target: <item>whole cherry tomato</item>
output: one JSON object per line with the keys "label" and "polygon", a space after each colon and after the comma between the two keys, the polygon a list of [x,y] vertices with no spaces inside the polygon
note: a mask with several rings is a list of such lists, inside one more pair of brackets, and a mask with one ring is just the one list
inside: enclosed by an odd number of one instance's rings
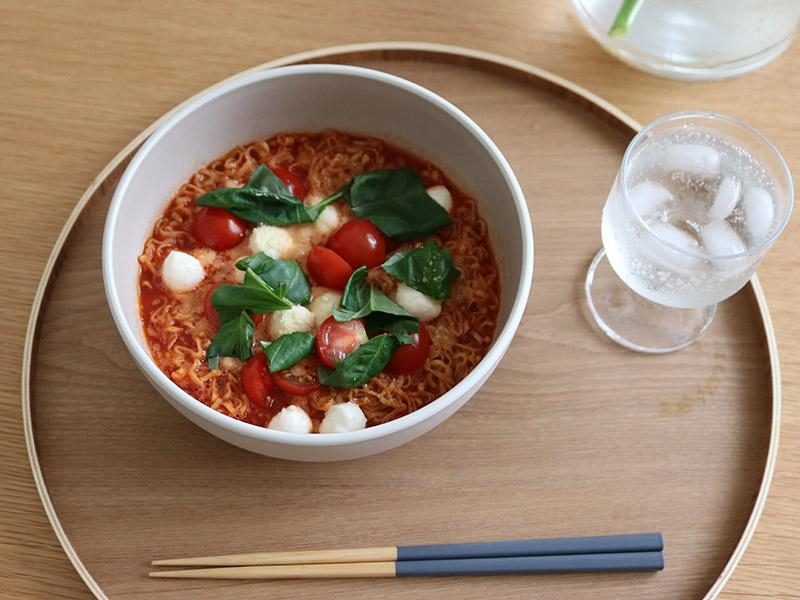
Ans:
{"label": "whole cherry tomato", "polygon": [[192,233],[196,241],[202,245],[218,251],[226,250],[239,244],[247,233],[247,223],[223,208],[213,207],[203,207],[195,217],[192,226]]}
{"label": "whole cherry tomato", "polygon": [[204,300],[204,313],[206,317],[216,328],[220,328],[220,317],[218,311],[213,307],[212,300],[212,295],[221,284],[217,284],[209,290]]}
{"label": "whole cherry tomato", "polygon": [[403,344],[396,349],[393,354],[387,365],[386,370],[395,374],[401,375],[414,373],[424,365],[430,353],[432,343],[429,335],[424,325],[419,322],[419,333],[413,334],[415,341],[411,344]]}
{"label": "whole cherry tomato", "polygon": [[373,223],[367,220],[357,219],[347,222],[334,232],[327,244],[329,248],[338,254],[354,269],[364,265],[368,268],[376,267],[383,263],[386,257],[386,245],[384,236]]}
{"label": "whole cherry tomato", "polygon": [[306,185],[302,178],[297,174],[283,167],[275,167],[270,170],[286,185],[291,194],[300,200],[304,200],[307,194]]}

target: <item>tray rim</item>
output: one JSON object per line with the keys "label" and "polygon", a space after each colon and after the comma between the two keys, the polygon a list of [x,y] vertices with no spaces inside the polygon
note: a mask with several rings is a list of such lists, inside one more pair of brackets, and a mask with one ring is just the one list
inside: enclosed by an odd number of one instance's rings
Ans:
{"label": "tray rim", "polygon": [[[102,168],[86,189],[69,215],[54,243],[42,272],[31,307],[25,335],[21,376],[21,405],[26,448],[36,488],[50,525],[73,567],[95,597],[103,599],[108,598],[86,567],[64,531],[50,497],[38,457],[32,420],[31,367],[36,346],[35,337],[40,315],[53,276],[61,260],[62,253],[77,222],[94,195],[116,169],[168,118],[196,97],[243,75],[268,69],[329,59],[366,58],[397,52],[420,58],[435,57],[441,62],[453,60],[490,67],[549,84],[572,95],[571,101],[582,100],[590,107],[615,119],[634,133],[642,128],[637,121],[605,99],[563,77],[525,62],[498,54],[453,45],[422,42],[393,41],[348,44],[326,47],[280,57],[244,70],[211,85],[176,105],[140,132]],[[740,538],[722,571],[702,600],[710,600],[718,596],[730,578],[752,539],[765,506],[774,473],[778,454],[782,394],[781,389],[780,364],[774,328],[764,292],[755,274],[748,283],[752,289],[765,334],[771,374],[772,398],[770,436],[764,470],[756,499]]]}

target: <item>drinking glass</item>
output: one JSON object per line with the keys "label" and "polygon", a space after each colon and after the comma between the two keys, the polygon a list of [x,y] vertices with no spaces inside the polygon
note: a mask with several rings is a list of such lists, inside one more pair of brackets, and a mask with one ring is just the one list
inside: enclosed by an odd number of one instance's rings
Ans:
{"label": "drinking glass", "polygon": [[619,35],[609,35],[609,31],[624,0],[571,0],[577,15],[586,29],[607,51],[633,66],[663,76],[681,79],[711,80],[737,76],[758,68],[775,58],[790,45],[800,19],[800,0],[641,0],[626,33]]}
{"label": "drinking glass", "polygon": [[629,144],[602,213],[602,247],[592,262],[584,284],[589,310],[599,327],[613,340],[633,350],[655,353],[669,352],[688,346],[706,330],[715,315],[716,304],[734,294],[745,285],[789,221],[793,203],[793,185],[788,167],[776,147],[759,132],[731,116],[703,112],[686,112],[665,116],[645,126]]}

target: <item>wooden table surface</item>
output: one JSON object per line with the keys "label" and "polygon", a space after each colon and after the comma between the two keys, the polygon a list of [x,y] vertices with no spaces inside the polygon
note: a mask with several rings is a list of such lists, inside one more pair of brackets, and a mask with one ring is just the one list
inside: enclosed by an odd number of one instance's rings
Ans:
{"label": "wooden table surface", "polygon": [[[0,47],[0,137],[3,190],[0,197],[5,214],[0,243],[0,280],[3,286],[1,342],[6,362],[0,379],[0,597],[19,598],[89,597],[89,593],[65,556],[44,514],[30,471],[21,423],[20,378],[24,333],[34,293],[52,245],[71,210],[95,175],[139,132],[174,105],[222,78],[280,56],[339,44],[382,41],[426,41],[470,47],[519,59],[559,74],[604,97],[641,122],[678,110],[700,108],[733,114],[760,129],[780,147],[797,182],[800,171],[800,43],[767,67],[740,79],[717,83],[683,83],[657,78],[631,69],[604,53],[583,31],[565,0],[500,0],[496,2],[421,0],[392,3],[368,0],[297,2],[107,2],[69,0],[33,3],[18,0],[4,3]],[[795,218],[759,270],[777,333],[784,386],[780,454],[769,500],[755,537],[721,598],[800,598],[800,502],[800,314],[793,297],[800,292],[800,226]]]}

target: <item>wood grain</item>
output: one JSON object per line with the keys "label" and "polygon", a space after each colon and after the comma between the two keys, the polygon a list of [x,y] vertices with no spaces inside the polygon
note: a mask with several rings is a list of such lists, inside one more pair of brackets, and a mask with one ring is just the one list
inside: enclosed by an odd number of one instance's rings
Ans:
{"label": "wood grain", "polygon": [[[265,463],[237,451],[220,454],[217,440],[184,437],[186,423],[168,410],[139,375],[104,311],[84,311],[85,298],[104,298],[97,265],[103,218],[121,166],[93,194],[71,237],[43,308],[31,384],[32,421],[42,471],[61,526],[92,582],[112,598],[128,593],[202,596],[199,590],[143,580],[138,565],[147,562],[153,547],[167,551],[177,539],[190,554],[217,547],[230,532],[219,530],[219,522],[237,523],[245,506],[283,506],[291,489],[291,518],[270,518],[268,529],[252,525],[253,540],[244,543],[244,532],[231,528],[241,549],[254,548],[266,534],[293,547],[334,544],[352,525],[351,511],[324,511],[325,506],[358,505],[358,523],[379,534],[386,515],[413,533],[423,516],[416,510],[398,510],[396,483],[397,473],[408,477],[402,492],[413,497],[430,492],[411,482],[450,480],[442,498],[432,495],[425,504],[426,534],[432,539],[470,539],[471,532],[511,527],[527,535],[565,536],[567,523],[592,532],[625,531],[638,511],[637,531],[655,521],[671,542],[669,572],[657,578],[623,575],[605,587],[608,599],[624,593],[656,598],[700,597],[710,588],[733,551],[751,511],[764,468],[771,412],[768,358],[751,293],[745,292],[727,304],[712,334],[690,350],[653,361],[651,357],[631,355],[594,333],[582,316],[574,291],[598,242],[596,219],[608,181],[612,179],[632,129],[569,100],[564,90],[531,77],[511,77],[507,69],[481,68],[473,61],[448,61],[442,53],[380,52],[374,60],[353,52],[340,59],[396,73],[445,95],[471,114],[507,153],[545,235],[539,238],[538,292],[517,333],[515,347],[479,397],[488,397],[490,407],[475,414],[433,453],[418,445],[374,459],[375,468],[313,465],[302,479],[295,478],[296,465],[270,460],[270,478],[259,477]],[[540,598],[588,592],[592,579],[559,577],[537,582]],[[518,582],[508,577],[486,590],[493,597],[515,596]],[[427,582],[392,583],[386,593],[419,595]],[[556,165],[570,161],[583,165],[579,186]],[[290,584],[269,591],[300,596],[319,592],[306,586]],[[331,582],[328,594],[345,597],[363,588]],[[202,593],[214,598],[242,595],[239,588],[221,590],[209,585]],[[183,478],[186,467],[201,468],[202,487],[193,486]],[[478,503],[494,508],[480,523],[469,524]],[[497,461],[507,459],[515,477],[497,479]],[[456,580],[444,589],[457,596],[474,584]],[[683,487],[703,489],[701,508]],[[537,145],[530,145],[521,121],[536,131]],[[334,480],[354,488],[344,499]],[[587,506],[583,499],[590,488],[599,502]],[[595,366],[570,375],[574,362]],[[574,388],[575,376],[586,382],[587,389]],[[573,200],[567,207],[561,199],[565,188]],[[461,439],[465,434],[475,438],[466,449]],[[428,459],[449,454],[454,462]],[[121,512],[120,505],[148,508]],[[591,529],[599,521],[611,530]],[[197,521],[214,525],[200,531]],[[150,484],[142,489],[145,468]],[[602,497],[610,480],[615,488]],[[101,492],[92,482],[105,482]],[[669,499],[653,506],[653,498]]]}
{"label": "wood grain", "polygon": [[[6,597],[78,597],[88,592],[65,558],[45,518],[30,476],[19,417],[19,357],[27,314],[36,283],[55,237],[83,189],[119,149],[166,109],[217,80],[271,58],[316,47],[355,41],[417,39],[476,47],[528,61],[558,73],[592,89],[642,121],[680,108],[699,107],[733,113],[764,131],[782,149],[796,178],[800,149],[800,126],[793,112],[800,90],[800,54],[796,45],[773,64],[740,80],[711,84],[688,84],[659,79],[628,69],[600,51],[579,28],[563,2],[500,2],[489,9],[485,3],[407,2],[401,8],[364,0],[344,4],[325,1],[295,3],[291,8],[267,3],[203,4],[192,2],[119,4],[112,7],[100,2],[11,3],[4,12],[5,27],[0,37],[3,71],[0,81],[0,143],[4,147],[2,206],[14,209],[0,239],[5,300],[0,313],[4,319],[0,339],[10,351],[0,384],[0,442],[4,459],[0,467],[2,506],[0,510],[0,572]],[[800,479],[800,416],[798,320],[795,299],[800,236],[793,222],[759,271],[777,328],[784,376],[784,407],[781,459],[766,512],[751,546],[722,597],[797,597],[800,577],[794,568],[800,549],[800,512],[795,498]],[[446,584],[430,582],[429,593],[447,597]],[[568,309],[558,304],[547,306],[554,316]],[[576,388],[590,394],[592,387],[578,379]],[[102,298],[92,296],[90,307],[103,308]],[[386,543],[384,532],[375,531],[375,542]],[[548,328],[541,334],[553,336],[558,332]]]}

